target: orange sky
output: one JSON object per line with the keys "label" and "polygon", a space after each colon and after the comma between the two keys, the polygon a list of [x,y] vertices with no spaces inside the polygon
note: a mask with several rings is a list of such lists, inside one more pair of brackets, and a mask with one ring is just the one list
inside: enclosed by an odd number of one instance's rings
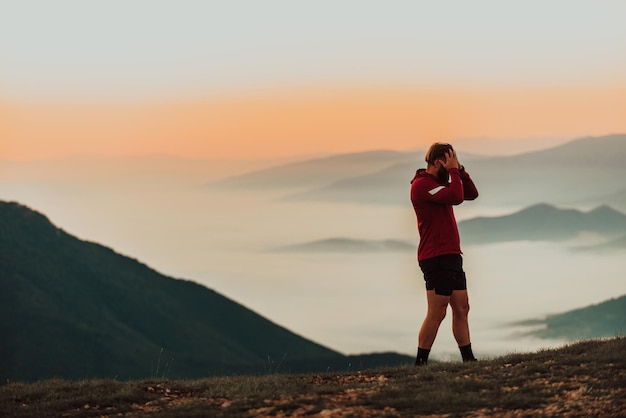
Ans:
{"label": "orange sky", "polygon": [[540,137],[575,137],[626,132],[626,87],[494,89],[459,89],[378,88],[294,89],[282,91],[267,91],[263,94],[156,102],[108,104],[98,103],[81,104],[23,103],[0,101],[0,159],[37,159],[76,154],[129,155],[158,153],[201,158],[273,158],[305,154],[347,152],[374,149],[406,149],[419,147],[436,140],[452,141],[456,138],[481,137],[503,138]]}

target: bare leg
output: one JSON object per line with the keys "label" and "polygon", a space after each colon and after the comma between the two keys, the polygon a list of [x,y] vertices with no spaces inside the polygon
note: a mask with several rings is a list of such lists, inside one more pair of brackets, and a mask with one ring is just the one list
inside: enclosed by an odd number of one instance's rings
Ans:
{"label": "bare leg", "polygon": [[453,334],[459,347],[465,346],[471,343],[470,338],[470,333],[468,319],[469,307],[468,294],[467,290],[455,290],[450,298],[450,304],[453,316],[452,321]]}
{"label": "bare leg", "polygon": [[446,314],[447,307],[451,297],[442,295],[437,295],[434,290],[427,290],[427,296],[428,308],[426,317],[424,320],[419,332],[418,341],[418,346],[425,349],[430,349],[432,346],[436,337],[439,327]]}

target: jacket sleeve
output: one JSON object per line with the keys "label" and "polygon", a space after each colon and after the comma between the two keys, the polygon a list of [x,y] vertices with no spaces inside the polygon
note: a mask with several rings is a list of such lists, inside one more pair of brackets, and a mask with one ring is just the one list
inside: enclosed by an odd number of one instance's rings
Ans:
{"label": "jacket sleeve", "polygon": [[464,196],[464,200],[475,200],[479,194],[477,189],[473,181],[470,177],[468,173],[464,170],[459,170],[459,174],[461,178],[463,184]]}
{"label": "jacket sleeve", "polygon": [[447,185],[441,185],[433,180],[433,181],[424,182],[417,192],[418,193],[417,200],[447,205],[457,205],[463,202],[464,198],[464,187],[458,169],[450,169],[449,171],[451,182]]}

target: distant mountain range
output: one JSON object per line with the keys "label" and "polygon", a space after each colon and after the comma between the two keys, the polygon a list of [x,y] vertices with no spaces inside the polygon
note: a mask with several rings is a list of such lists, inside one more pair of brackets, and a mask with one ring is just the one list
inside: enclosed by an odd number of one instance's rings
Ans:
{"label": "distant mountain range", "polygon": [[[537,204],[508,215],[493,217],[478,217],[458,222],[459,232],[464,245],[519,241],[564,241],[573,239],[584,233],[593,233],[605,238],[607,242],[586,246],[571,247],[577,251],[605,251],[626,248],[626,215],[607,206],[600,206],[588,212],[584,212],[574,209],[562,209],[546,204]],[[270,249],[274,252],[296,253],[300,252],[319,253],[371,253],[394,252],[415,252],[418,244],[395,239],[381,240],[362,240],[342,237],[323,239],[309,242],[292,244]]]}
{"label": "distant mountain range", "polygon": [[351,177],[358,173],[370,173],[398,163],[408,163],[415,160],[417,153],[409,153],[385,150],[379,150],[330,156],[276,166],[216,181],[210,183],[209,187],[250,190],[259,189],[299,189],[325,186],[343,178]]}
{"label": "distant mountain range", "polygon": [[626,295],[597,304],[559,314],[550,315],[543,319],[530,320],[517,323],[514,325],[543,325],[543,328],[529,333],[531,335],[542,338],[564,338],[570,340],[589,338],[622,336],[626,335]]}
{"label": "distant mountain range", "polygon": [[53,225],[45,216],[17,203],[0,201],[0,360],[0,380],[32,380],[55,377],[77,379],[103,377],[126,379],[166,375],[173,378],[190,378],[227,373],[260,373],[273,371],[317,371],[344,368],[351,363],[372,367],[384,364],[406,363],[411,358],[393,353],[347,356],[295,334],[210,289],[189,281],[168,278],[141,263],[98,244],[80,240]]}
{"label": "distant mountain range", "polygon": [[573,209],[560,209],[547,204],[537,204],[510,215],[495,217],[479,217],[463,221],[458,224],[460,234],[464,243],[473,244],[512,241],[561,241],[571,239],[585,232],[592,232],[606,237],[624,239],[626,235],[626,215],[607,206],[600,206],[588,212],[583,212]]}
{"label": "distant mountain range", "polygon": [[[511,156],[495,157],[481,157],[469,155],[460,155],[461,160],[478,186],[481,196],[473,205],[495,205],[526,206],[533,203],[546,202],[563,205],[584,204],[605,204],[626,210],[626,187],[623,180],[626,176],[626,133],[600,137],[589,137],[577,139],[553,148]],[[285,189],[285,199],[320,201],[352,202],[368,204],[378,204],[409,205],[409,184],[417,168],[424,167],[423,152],[403,152],[379,151],[367,153],[341,155],[275,167],[222,180],[213,184],[226,188],[249,189]]]}
{"label": "distant mountain range", "polygon": [[283,246],[273,249],[274,252],[320,252],[324,253],[328,252],[333,253],[368,253],[416,251],[416,245],[411,244],[400,240],[363,240],[344,238],[329,238],[305,243]]}

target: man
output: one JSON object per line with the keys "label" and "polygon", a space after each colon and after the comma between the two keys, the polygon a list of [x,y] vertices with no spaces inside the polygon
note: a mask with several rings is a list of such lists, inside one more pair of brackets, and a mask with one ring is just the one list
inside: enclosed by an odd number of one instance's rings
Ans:
{"label": "man", "polygon": [[419,331],[416,365],[425,365],[440,325],[446,314],[448,304],[452,309],[452,320],[453,334],[460,349],[463,361],[476,361],[472,352],[468,320],[469,305],[465,274],[463,270],[459,234],[452,206],[460,204],[465,200],[475,200],[478,196],[478,192],[473,182],[464,168],[459,162],[455,151],[450,144],[435,143],[428,150],[425,157],[427,168],[418,170],[411,184],[411,200],[416,214],[420,239],[418,250],[418,261],[426,283],[428,309],[426,317]]}

